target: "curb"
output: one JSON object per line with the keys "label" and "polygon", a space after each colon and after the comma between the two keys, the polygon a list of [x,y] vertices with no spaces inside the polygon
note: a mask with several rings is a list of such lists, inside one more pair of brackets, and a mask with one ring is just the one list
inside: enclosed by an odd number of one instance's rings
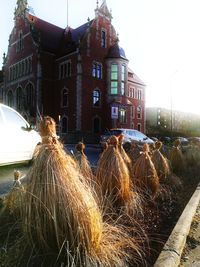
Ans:
{"label": "curb", "polygon": [[199,184],[196,189],[184,210],[173,230],[167,241],[164,246],[164,247],[154,265],[154,267],[177,267],[179,264],[181,259],[181,255],[183,250],[185,246],[187,236],[190,230],[192,220],[196,212],[200,199],[200,184]]}

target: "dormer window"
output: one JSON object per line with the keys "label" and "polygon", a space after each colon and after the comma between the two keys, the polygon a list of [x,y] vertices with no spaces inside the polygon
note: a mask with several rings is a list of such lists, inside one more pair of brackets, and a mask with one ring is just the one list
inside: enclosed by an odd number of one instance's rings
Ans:
{"label": "dormer window", "polygon": [[106,34],[105,30],[102,30],[101,33],[101,46],[102,48],[106,48]]}

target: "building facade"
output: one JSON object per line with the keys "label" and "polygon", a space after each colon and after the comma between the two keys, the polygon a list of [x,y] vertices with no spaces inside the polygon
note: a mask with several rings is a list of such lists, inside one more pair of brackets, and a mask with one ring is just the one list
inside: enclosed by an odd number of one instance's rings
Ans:
{"label": "building facade", "polygon": [[89,21],[75,29],[68,27],[64,29],[49,23],[28,12],[27,0],[18,0],[14,15],[15,24],[10,36],[8,50],[3,66],[4,79],[3,90],[3,102],[16,109],[31,122],[35,123],[39,115],[50,115],[56,120],[59,134],[68,138],[75,136],[79,139],[88,136],[98,136],[104,129],[116,127],[137,129],[145,133],[145,85],[129,67],[129,63],[124,51],[119,45],[118,37],[112,23],[112,16],[104,0],[100,7],[97,2],[94,19]]}

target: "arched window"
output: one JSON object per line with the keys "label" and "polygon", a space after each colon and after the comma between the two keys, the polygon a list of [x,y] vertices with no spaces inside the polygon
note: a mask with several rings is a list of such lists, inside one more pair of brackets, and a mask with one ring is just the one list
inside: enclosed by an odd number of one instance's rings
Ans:
{"label": "arched window", "polygon": [[7,102],[8,106],[13,107],[13,103],[14,105],[13,100],[13,94],[11,90],[9,90],[7,94]]}
{"label": "arched window", "polygon": [[100,118],[96,117],[93,119],[93,132],[95,133],[99,133],[101,130],[101,125]]}
{"label": "arched window", "polygon": [[61,100],[61,106],[64,107],[68,107],[68,89],[64,88],[62,91]]}
{"label": "arched window", "polygon": [[98,107],[100,106],[100,91],[96,89],[94,90],[93,91],[93,106]]}
{"label": "arched window", "polygon": [[68,127],[68,118],[67,117],[63,117],[61,121],[61,129],[62,133],[67,133]]}
{"label": "arched window", "polygon": [[23,107],[23,99],[24,101],[23,96],[22,88],[20,87],[18,87],[16,91],[16,93],[17,91],[16,96],[17,110],[20,111],[22,111]]}
{"label": "arched window", "polygon": [[33,85],[31,83],[27,83],[29,84],[27,85],[25,90],[26,92],[26,109],[28,109],[33,112],[33,111],[35,108],[35,93]]}
{"label": "arched window", "polygon": [[141,124],[139,122],[137,125],[137,130],[140,131],[141,131]]}

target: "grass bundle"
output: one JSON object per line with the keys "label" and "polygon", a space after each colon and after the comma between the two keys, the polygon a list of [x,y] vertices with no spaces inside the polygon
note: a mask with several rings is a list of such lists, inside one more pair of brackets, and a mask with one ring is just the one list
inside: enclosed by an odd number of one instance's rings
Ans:
{"label": "grass bundle", "polygon": [[184,157],[181,150],[180,145],[180,141],[181,140],[177,139],[173,142],[173,146],[170,152],[169,157],[171,164],[173,172],[178,175],[184,172],[185,170],[185,162]]}
{"label": "grass bundle", "polygon": [[132,140],[130,149],[127,153],[128,155],[131,160],[131,161],[132,167],[138,158],[139,158],[141,150],[140,149],[138,146],[138,145],[134,140],[133,142]]}
{"label": "grass bundle", "polygon": [[155,144],[155,150],[154,150],[151,158],[156,170],[160,181],[164,181],[170,174],[170,168],[168,160],[164,157],[160,151],[160,150],[162,147],[162,142],[158,141]]}
{"label": "grass bundle", "polygon": [[131,160],[124,149],[123,146],[124,135],[122,134],[120,134],[118,138],[118,147],[122,157],[127,165],[130,171],[131,165]]}
{"label": "grass bundle", "polygon": [[84,152],[85,147],[84,143],[80,142],[74,147],[76,148],[75,159],[76,159],[81,172],[85,178],[89,181],[91,181],[93,177],[93,173],[89,162],[85,153]]}
{"label": "grass bundle", "polygon": [[96,180],[98,187],[98,189],[102,194],[106,206],[113,206],[118,208],[123,207],[129,208],[133,206],[134,200],[134,195],[132,191],[132,184],[130,179],[129,172],[128,168],[119,150],[118,146],[119,146],[117,137],[111,136],[109,140],[109,144],[107,149],[103,152],[97,164],[96,176]]}
{"label": "grass bundle", "polygon": [[49,262],[42,263],[51,266],[100,266],[104,267],[119,266],[126,266],[126,262],[131,257],[127,250],[138,252],[138,248],[131,238],[127,236],[123,230],[113,226],[103,223],[102,216],[92,191],[81,176],[80,172],[75,167],[68,158],[69,156],[65,153],[56,137],[55,127],[55,123],[53,119],[49,117],[44,117],[40,124],[39,130],[42,135],[42,142],[37,156],[30,171],[27,175],[28,179],[22,211],[23,232],[27,243],[32,249],[32,253],[43,255],[43,260],[47,256]]}
{"label": "grass bundle", "polygon": [[146,192],[152,194],[154,197],[155,195],[159,189],[159,179],[154,165],[149,154],[149,148],[148,144],[144,144],[143,147],[143,151],[140,156],[135,163],[133,167],[133,175],[136,183],[138,187]]}

